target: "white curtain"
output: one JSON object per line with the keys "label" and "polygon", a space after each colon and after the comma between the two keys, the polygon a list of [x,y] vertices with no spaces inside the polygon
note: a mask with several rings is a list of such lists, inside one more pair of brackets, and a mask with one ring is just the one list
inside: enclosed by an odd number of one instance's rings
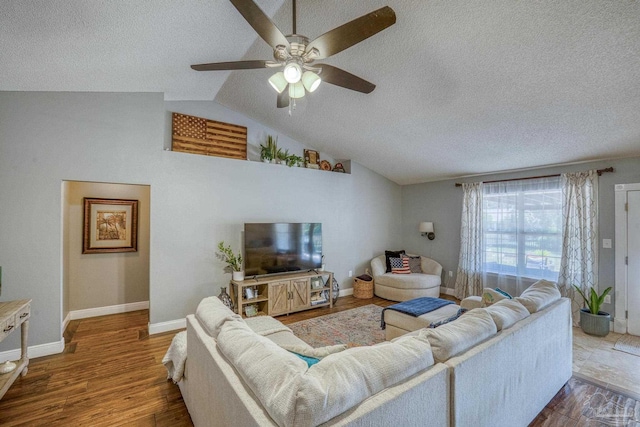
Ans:
{"label": "white curtain", "polygon": [[483,248],[484,258],[483,281],[486,287],[498,287],[514,296],[519,296],[526,288],[539,279],[557,281],[562,251],[562,203],[561,180],[559,176],[542,178],[484,183],[483,190]]}
{"label": "white curtain", "polygon": [[457,298],[463,299],[471,295],[481,295],[483,287],[482,280],[482,268],[483,262],[482,255],[482,202],[483,198],[482,189],[482,182],[476,183],[465,183],[462,185],[463,189],[463,202],[461,228],[461,245],[455,285],[455,294]]}
{"label": "white curtain", "polygon": [[598,265],[598,176],[596,170],[585,172],[562,174],[563,198],[563,254],[561,262],[558,284],[564,295],[572,298],[572,309],[574,324],[579,320],[579,311],[583,306],[583,299],[574,289],[572,285],[579,286],[586,294],[592,286],[597,291]]}

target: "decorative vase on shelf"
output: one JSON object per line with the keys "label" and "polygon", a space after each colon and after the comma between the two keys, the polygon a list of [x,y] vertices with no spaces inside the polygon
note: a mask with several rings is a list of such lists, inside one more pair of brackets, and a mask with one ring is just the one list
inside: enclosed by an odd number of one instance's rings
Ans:
{"label": "decorative vase on shelf", "polygon": [[227,306],[230,310],[234,311],[234,305],[233,301],[229,295],[226,291],[226,287],[221,287],[221,291],[218,297],[222,302],[225,306]]}
{"label": "decorative vase on shelf", "polygon": [[232,271],[232,280],[237,281],[243,281],[244,279],[244,271]]}

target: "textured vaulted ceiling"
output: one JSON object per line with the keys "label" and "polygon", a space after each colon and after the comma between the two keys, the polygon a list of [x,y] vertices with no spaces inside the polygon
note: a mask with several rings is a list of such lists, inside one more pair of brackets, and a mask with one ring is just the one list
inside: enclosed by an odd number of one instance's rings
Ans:
{"label": "textured vaulted ceiling", "polygon": [[[468,175],[640,154],[640,2],[627,0],[483,1],[374,0],[370,1],[298,0],[297,31],[312,39],[337,26],[387,4],[395,10],[398,23],[375,36],[322,62],[337,66],[378,85],[369,96],[327,84],[299,102],[291,117],[286,109],[276,109],[276,95],[266,82],[273,69],[230,72],[193,72],[188,66],[195,63],[271,58],[272,51],[253,31],[228,0],[200,1],[96,1],[7,1],[0,2],[0,90],[107,91],[161,91],[167,99],[212,99],[336,158],[352,159],[398,183],[405,184]],[[256,1],[286,35],[291,32],[291,1],[260,0]]]}

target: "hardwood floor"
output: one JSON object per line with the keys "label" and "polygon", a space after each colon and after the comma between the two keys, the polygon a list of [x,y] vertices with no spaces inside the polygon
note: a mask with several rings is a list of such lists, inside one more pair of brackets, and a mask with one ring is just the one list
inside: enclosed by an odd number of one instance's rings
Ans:
{"label": "hardwood floor", "polygon": [[[148,310],[71,321],[65,333],[65,349],[63,353],[31,360],[27,376],[17,380],[0,402],[0,426],[119,426],[192,426],[191,421],[177,386],[166,379],[166,372],[161,360],[176,332],[148,336]],[[554,398],[533,422],[534,426],[634,425],[640,414],[640,402],[622,395],[573,378]],[[394,302],[377,298],[361,300],[349,296],[340,298],[333,309],[323,308],[277,317],[285,324],[370,304],[388,306]],[[621,414],[629,423],[609,424],[621,420]]]}

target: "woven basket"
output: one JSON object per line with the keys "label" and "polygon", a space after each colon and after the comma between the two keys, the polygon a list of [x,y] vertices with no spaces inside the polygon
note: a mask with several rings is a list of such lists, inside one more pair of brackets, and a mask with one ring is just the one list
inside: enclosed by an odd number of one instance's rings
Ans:
{"label": "woven basket", "polygon": [[[370,281],[360,279],[361,276],[354,278],[353,293],[353,297],[361,299],[368,299],[374,297],[374,282],[373,277]],[[370,275],[368,270],[365,272]]]}

